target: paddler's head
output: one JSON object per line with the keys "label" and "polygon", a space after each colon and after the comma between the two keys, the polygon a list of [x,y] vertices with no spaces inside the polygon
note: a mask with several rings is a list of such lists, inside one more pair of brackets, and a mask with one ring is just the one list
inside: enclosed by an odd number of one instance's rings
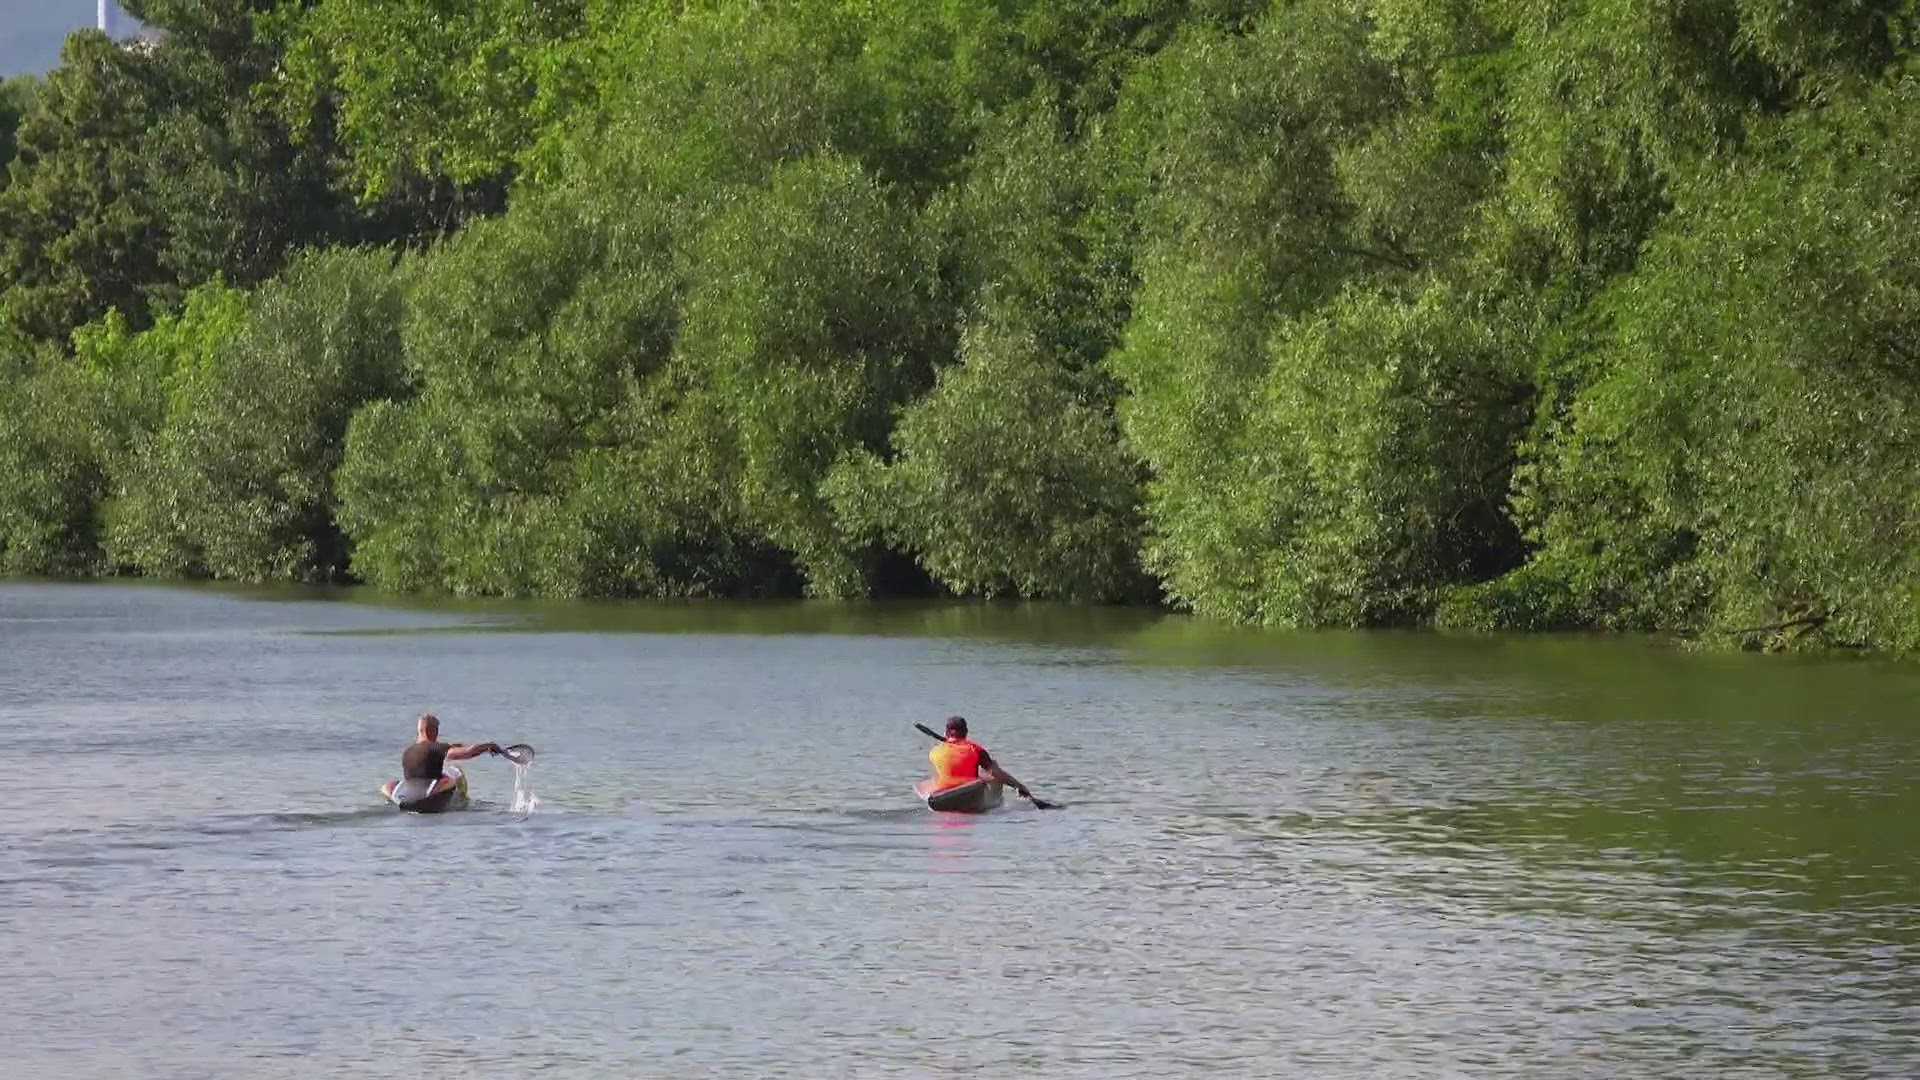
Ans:
{"label": "paddler's head", "polygon": [[968,728],[967,721],[961,716],[951,716],[946,720],[945,727],[946,738],[950,741],[958,740],[963,741],[968,738]]}
{"label": "paddler's head", "polygon": [[430,712],[421,714],[418,720],[417,727],[418,736],[421,741],[432,742],[437,741],[439,730],[439,722],[436,716]]}

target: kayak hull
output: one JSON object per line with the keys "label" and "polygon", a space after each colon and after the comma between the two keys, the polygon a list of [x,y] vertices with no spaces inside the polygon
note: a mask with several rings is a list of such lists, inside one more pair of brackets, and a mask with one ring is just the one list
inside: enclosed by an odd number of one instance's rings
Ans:
{"label": "kayak hull", "polygon": [[936,791],[933,780],[925,780],[915,785],[915,793],[934,811],[961,813],[983,813],[999,806],[1003,800],[1003,785],[988,778],[982,778],[971,783]]}
{"label": "kayak hull", "polygon": [[390,780],[383,785],[381,791],[384,798],[393,805],[405,811],[417,813],[435,813],[464,809],[469,803],[467,781],[463,771],[447,765],[441,778],[427,794],[411,796],[401,790],[402,780]]}

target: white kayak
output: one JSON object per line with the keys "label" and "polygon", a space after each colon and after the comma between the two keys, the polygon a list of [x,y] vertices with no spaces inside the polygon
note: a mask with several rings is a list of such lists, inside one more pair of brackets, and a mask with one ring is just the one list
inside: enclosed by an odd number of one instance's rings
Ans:
{"label": "white kayak", "polygon": [[969,813],[982,813],[998,807],[1003,802],[1003,785],[989,778],[981,778],[971,783],[939,790],[935,789],[933,779],[924,780],[914,786],[915,793],[924,800],[929,809],[946,812]]}
{"label": "white kayak", "polygon": [[443,774],[438,781],[430,783],[424,780],[391,780],[382,786],[382,796],[394,805],[404,810],[421,813],[434,813],[465,808],[468,803],[468,790],[466,777],[459,768],[448,765],[443,767]]}

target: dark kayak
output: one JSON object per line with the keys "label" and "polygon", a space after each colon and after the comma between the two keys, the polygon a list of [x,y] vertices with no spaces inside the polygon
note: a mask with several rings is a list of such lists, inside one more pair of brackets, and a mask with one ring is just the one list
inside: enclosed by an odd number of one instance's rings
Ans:
{"label": "dark kayak", "polygon": [[1003,785],[988,778],[982,778],[971,783],[936,791],[933,779],[925,780],[915,785],[915,793],[925,801],[929,809],[946,812],[971,813],[983,813],[999,806],[1003,798]]}

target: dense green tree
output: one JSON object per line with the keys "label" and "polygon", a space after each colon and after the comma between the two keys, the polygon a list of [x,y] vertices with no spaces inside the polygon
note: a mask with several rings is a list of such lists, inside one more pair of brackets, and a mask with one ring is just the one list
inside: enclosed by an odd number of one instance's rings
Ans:
{"label": "dense green tree", "polygon": [[1920,191],[1908,162],[1920,146],[1920,82],[1904,74],[1884,85],[1842,92],[1820,109],[1766,125],[1751,154],[1689,184],[1640,268],[1609,297],[1610,328],[1567,404],[1536,436],[1519,506],[1543,548],[1528,575],[1486,590],[1484,617],[1521,626],[1535,621],[1733,630],[1782,624],[1801,633],[1817,627],[1842,642],[1920,645],[1920,609],[1908,584],[1920,579],[1920,480],[1920,266],[1910,239],[1920,227]]}
{"label": "dense green tree", "polygon": [[847,526],[872,529],[915,557],[939,583],[960,594],[1118,600],[1141,597],[1147,590],[1134,559],[1139,525],[1139,468],[1123,448],[1110,413],[1087,401],[1083,383],[1061,367],[1046,363],[1039,339],[1000,326],[971,331],[960,349],[961,363],[941,371],[937,387],[907,410],[893,436],[896,460],[884,467],[869,453],[849,458],[831,478],[827,490]]}
{"label": "dense green tree", "polygon": [[[882,440],[892,406],[924,383],[946,321],[928,307],[929,271],[910,212],[852,161],[818,155],[862,131],[862,80],[851,67],[852,39],[820,19],[824,4],[791,20],[751,20],[736,9],[696,12],[656,28],[648,68],[619,89],[625,104],[604,143],[574,149],[569,179],[527,199],[499,223],[481,224],[428,259],[418,281],[406,340],[421,396],[417,403],[378,411],[356,426],[343,479],[363,570],[383,583],[513,592],[751,591],[799,558],[822,592],[864,589],[867,558],[840,534],[816,488],[843,447]],[[437,523],[471,519],[482,524],[458,534]],[[419,467],[389,470],[385,462],[412,459],[418,441]]]}
{"label": "dense green tree", "polygon": [[1057,110],[1036,100],[984,125],[965,180],[935,207],[930,219],[945,225],[960,304],[969,325],[953,365],[940,372],[938,386],[903,410],[890,439],[891,460],[862,450],[837,468],[829,489],[836,509],[846,521],[909,553],[941,584],[958,593],[1110,599],[1136,598],[1150,591],[1138,567],[1140,468],[1122,444],[1112,413],[1115,385],[1098,364],[1114,343],[1121,319],[1089,220],[1096,193],[1079,146],[1064,138]]}
{"label": "dense green tree", "polygon": [[714,184],[762,183],[777,166],[828,150],[858,162],[882,183],[934,183],[944,179],[966,130],[941,81],[944,43],[936,25],[884,43],[869,39],[870,13],[835,0],[803,0],[773,20],[751,6],[732,4],[690,5],[679,17],[638,28],[603,89],[603,117],[549,148],[564,163],[605,158],[604,145],[618,147],[617,157],[643,160],[650,185],[665,196],[694,193]]}
{"label": "dense green tree", "polygon": [[782,168],[764,191],[721,212],[689,243],[686,308],[673,362],[699,372],[705,391],[725,398],[740,456],[742,514],[761,537],[795,555],[814,593],[849,596],[867,588],[859,553],[840,527],[820,489],[829,469],[845,450],[882,444],[894,409],[929,382],[932,350],[944,347],[945,321],[929,302],[932,274],[926,251],[916,249],[912,219],[853,162],[825,156]]}
{"label": "dense green tree", "polygon": [[0,194],[0,286],[7,290],[4,312],[9,324],[34,337],[63,343],[72,329],[114,308],[140,326],[154,309],[177,304],[187,290],[217,276],[242,287],[265,279],[302,243],[359,235],[363,228],[333,189],[326,145],[295,146],[286,127],[255,94],[276,75],[280,46],[257,16],[274,5],[243,0],[149,0],[136,11],[167,33],[158,43],[125,48],[92,30],[69,39],[65,64],[50,75],[22,121],[10,184]]}
{"label": "dense green tree", "polygon": [[480,0],[145,0],[138,11],[171,32],[162,45],[125,50],[85,32],[43,84],[0,92],[0,510],[0,569],[204,574],[252,579],[351,575],[390,588],[557,595],[852,595],[907,591],[1168,602],[1211,616],[1289,624],[1651,628],[1752,645],[1827,643],[1920,650],[1920,336],[1919,195],[1920,13],[1911,0],[951,0],[931,7],[855,0]]}
{"label": "dense green tree", "polygon": [[412,274],[404,329],[405,357],[418,398],[363,410],[353,423],[341,472],[342,522],[356,540],[356,572],[390,587],[441,587],[464,592],[623,592],[634,586],[583,570],[564,505],[573,488],[576,457],[616,438],[612,416],[664,360],[677,314],[667,216],[657,206],[635,205],[616,188],[587,185],[532,195],[503,218],[481,222],[440,248]]}
{"label": "dense green tree", "polygon": [[1503,513],[1516,442],[1529,414],[1530,392],[1524,371],[1526,323],[1511,324],[1446,287],[1431,286],[1410,297],[1355,289],[1313,316],[1282,328],[1271,345],[1272,361],[1244,440],[1243,510],[1265,533],[1244,573],[1253,586],[1245,598],[1226,596],[1262,620],[1314,625],[1404,624],[1426,620],[1446,586],[1490,577],[1518,561],[1518,537]]}
{"label": "dense green tree", "polygon": [[169,281],[159,252],[163,238],[158,212],[145,191],[140,141],[161,96],[143,56],[122,49],[97,32],[81,32],[69,39],[62,67],[50,74],[20,126],[8,185],[0,194],[0,322],[42,340],[62,341],[73,328],[115,308],[145,316],[145,287]]}
{"label": "dense green tree", "polygon": [[0,354],[0,573],[77,573],[98,568],[98,526],[96,510],[109,479],[96,426],[101,411],[102,388],[83,369],[24,351]]}
{"label": "dense green tree", "polygon": [[14,157],[17,132],[24,115],[30,108],[39,86],[39,81],[31,76],[14,76],[0,81],[0,190],[8,184],[8,166]]}
{"label": "dense green tree", "polygon": [[1259,459],[1245,441],[1269,360],[1265,346],[1281,320],[1302,314],[1337,293],[1345,279],[1380,265],[1400,271],[1394,254],[1360,250],[1352,242],[1334,158],[1340,134],[1358,132],[1394,103],[1397,89],[1388,72],[1364,48],[1366,21],[1331,3],[1293,8],[1246,38],[1201,32],[1162,53],[1130,85],[1114,141],[1122,148],[1143,147],[1138,173],[1120,173],[1119,194],[1138,201],[1137,286],[1123,345],[1107,361],[1127,388],[1118,410],[1130,444],[1148,464],[1148,561],[1174,598],[1211,613],[1256,616],[1272,526],[1247,498],[1248,467]]}
{"label": "dense green tree", "polygon": [[[586,32],[590,8],[602,23],[619,6],[606,0],[486,0],[452,5],[442,0],[330,0],[296,7],[283,16],[288,52],[278,107],[304,140],[322,143],[339,140],[353,184],[362,199],[373,200],[412,186],[447,182],[457,190],[485,186],[511,171],[540,136],[551,113],[571,113],[559,91],[580,89],[581,74],[568,55]],[[337,102],[336,108],[316,113],[311,106],[316,99]]]}
{"label": "dense green tree", "polygon": [[401,393],[400,292],[389,253],[373,250],[324,253],[300,258],[279,277],[246,298],[211,288],[177,321],[170,320],[141,336],[149,349],[172,337],[174,364],[167,377],[164,419],[134,442],[107,511],[106,553],[114,563],[152,573],[201,573],[220,578],[255,581],[321,578],[344,574],[349,554],[335,521],[334,473],[340,462],[347,423],[359,405]]}

